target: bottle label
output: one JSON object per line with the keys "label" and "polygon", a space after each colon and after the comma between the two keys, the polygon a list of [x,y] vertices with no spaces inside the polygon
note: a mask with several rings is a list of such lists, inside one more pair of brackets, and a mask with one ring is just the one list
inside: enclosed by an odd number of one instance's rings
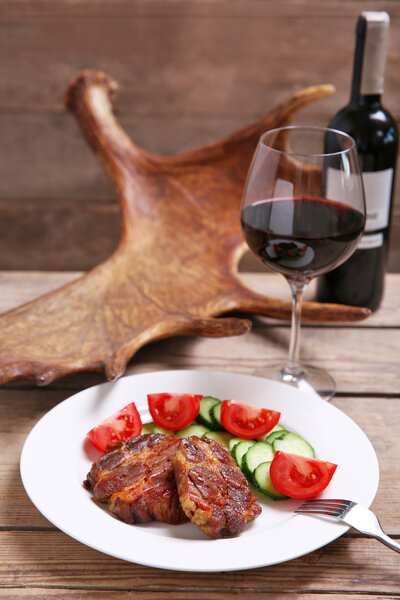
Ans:
{"label": "bottle label", "polygon": [[357,249],[362,250],[372,249],[381,247],[383,245],[384,239],[383,233],[379,232],[379,233],[363,235],[358,245],[357,244]]}
{"label": "bottle label", "polygon": [[386,228],[389,224],[390,208],[391,193],[393,174],[393,168],[372,172],[362,172],[364,186],[367,212],[367,216],[365,230],[367,232]]}
{"label": "bottle label", "polygon": [[[390,214],[390,207],[393,172],[393,168],[372,172],[363,172],[362,175],[365,193],[366,209],[367,214],[366,219],[365,232],[377,231],[388,227]],[[347,204],[351,204],[351,185],[346,188],[350,190],[350,195],[348,198],[343,190],[343,183],[342,179],[351,177],[343,171],[328,167],[326,177],[326,194],[329,199]]]}

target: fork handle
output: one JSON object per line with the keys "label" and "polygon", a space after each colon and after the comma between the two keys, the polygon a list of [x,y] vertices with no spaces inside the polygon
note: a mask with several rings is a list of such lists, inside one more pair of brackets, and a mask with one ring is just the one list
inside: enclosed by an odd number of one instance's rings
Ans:
{"label": "fork handle", "polygon": [[400,544],[396,542],[393,540],[383,532],[381,533],[375,533],[371,536],[374,537],[380,541],[388,547],[394,550],[399,553],[400,553]]}

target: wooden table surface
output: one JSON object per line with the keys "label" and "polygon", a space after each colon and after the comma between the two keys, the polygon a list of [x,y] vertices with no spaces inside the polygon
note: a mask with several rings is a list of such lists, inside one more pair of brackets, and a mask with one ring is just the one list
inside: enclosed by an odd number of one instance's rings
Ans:
{"label": "wooden table surface", "polygon": [[[246,571],[207,574],[165,571],[125,562],[105,555],[83,545],[58,530],[40,514],[27,497],[19,476],[19,457],[25,438],[38,419],[54,406],[75,392],[103,381],[99,375],[87,374],[59,381],[41,390],[26,382],[0,388],[0,598],[16,598],[65,599],[70,598],[120,600],[130,598],[156,600],[164,598],[222,600],[235,597],[247,599],[327,600],[338,599],[370,600],[400,598],[400,556],[376,541],[352,530],[327,546],[310,554],[283,564]],[[360,425],[373,444],[379,459],[381,476],[378,492],[372,507],[378,515],[386,532],[395,539],[400,539],[400,375],[399,362],[400,340],[400,274],[387,275],[385,299],[380,310],[363,323],[303,326],[301,356],[330,371],[336,379],[337,393],[332,402]],[[177,338],[163,341],[141,350],[130,364],[127,374],[175,368],[209,369],[249,373],[269,359],[286,357],[289,329],[287,323],[255,318],[253,330],[245,336],[219,339]],[[79,273],[43,272],[0,272],[0,311],[4,311],[74,278]],[[247,284],[261,292],[279,296],[289,295],[283,278],[262,274],[242,275]],[[59,473],[48,474],[56,480],[62,477],[62,464]]]}

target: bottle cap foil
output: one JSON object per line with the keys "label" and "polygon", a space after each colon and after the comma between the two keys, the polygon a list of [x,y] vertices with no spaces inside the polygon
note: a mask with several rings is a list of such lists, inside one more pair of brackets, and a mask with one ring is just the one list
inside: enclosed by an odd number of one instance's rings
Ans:
{"label": "bottle cap foil", "polygon": [[387,12],[381,11],[365,11],[361,13],[361,19],[365,19],[365,41],[363,62],[360,91],[361,95],[379,94],[383,93],[388,36],[390,18]]}

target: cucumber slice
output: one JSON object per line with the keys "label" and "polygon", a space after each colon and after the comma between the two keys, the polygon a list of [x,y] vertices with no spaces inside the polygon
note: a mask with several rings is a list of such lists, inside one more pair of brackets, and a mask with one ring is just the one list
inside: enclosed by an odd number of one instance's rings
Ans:
{"label": "cucumber slice", "polygon": [[270,468],[271,462],[263,462],[258,465],[253,473],[253,477],[255,485],[261,492],[269,497],[274,500],[282,500],[287,498],[287,496],[279,492],[273,485],[270,478]]}
{"label": "cucumber slice", "polygon": [[274,431],[268,434],[265,441],[271,444],[273,444],[276,439],[281,439],[288,431],[284,429],[280,430]]}
{"label": "cucumber slice", "polygon": [[233,449],[239,442],[246,441],[246,440],[236,437],[231,438],[228,443],[229,451],[230,449],[232,456],[233,454]]}
{"label": "cucumber slice", "polygon": [[153,433],[154,431],[155,424],[152,422],[151,423],[143,424],[141,434],[146,434]]}
{"label": "cucumber slice", "polygon": [[221,402],[220,402],[216,404],[211,408],[209,413],[211,421],[211,426],[212,430],[219,431],[225,431],[225,430],[221,423]]}
{"label": "cucumber slice", "polygon": [[286,431],[286,430],[283,426],[278,423],[278,424],[273,427],[268,433],[263,436],[262,436],[259,438],[257,438],[259,442],[260,441],[267,441],[268,436],[269,436],[277,431]]}
{"label": "cucumber slice", "polygon": [[167,435],[173,435],[174,433],[173,431],[167,430],[158,426],[154,424],[153,425],[152,432],[155,433],[159,433]]}
{"label": "cucumber slice", "polygon": [[176,432],[175,433],[176,436],[181,438],[188,437],[193,435],[201,438],[204,434],[208,433],[208,431],[206,427],[200,424],[194,423]]}
{"label": "cucumber slice", "polygon": [[315,458],[315,454],[314,450],[310,444],[305,440],[298,435],[291,432],[287,432],[282,438],[276,439],[273,443],[273,447],[274,451],[279,451],[291,453],[300,455],[312,458]]}
{"label": "cucumber slice", "polygon": [[253,475],[255,470],[258,465],[264,462],[271,462],[274,456],[274,451],[272,445],[266,442],[258,442],[249,448],[242,458],[242,463],[241,463],[243,472],[247,478],[251,481],[253,480]]}
{"label": "cucumber slice", "polygon": [[256,444],[257,443],[253,440],[244,440],[235,445],[233,449],[232,454],[237,463],[240,469],[241,467],[242,469],[242,459],[250,447]]}
{"label": "cucumber slice", "polygon": [[209,396],[204,396],[200,402],[200,406],[199,413],[196,420],[199,424],[203,425],[209,429],[212,429],[213,422],[210,415],[210,411],[215,405],[220,403],[219,399]]}
{"label": "cucumber slice", "polygon": [[214,431],[209,431],[202,437],[207,437],[211,439],[216,441],[225,446],[228,446],[229,442],[232,438],[232,436],[230,433],[223,431],[224,432]]}

